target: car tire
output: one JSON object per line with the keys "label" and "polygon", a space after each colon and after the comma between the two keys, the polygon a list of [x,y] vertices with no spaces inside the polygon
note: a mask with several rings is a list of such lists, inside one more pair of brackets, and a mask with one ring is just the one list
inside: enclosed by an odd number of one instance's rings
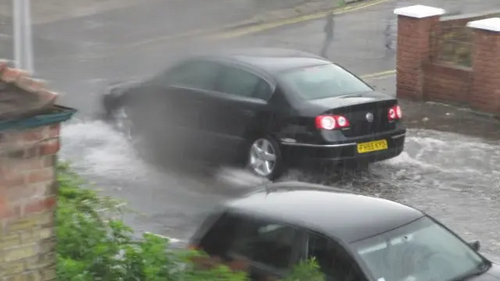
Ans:
{"label": "car tire", "polygon": [[275,180],[284,172],[284,163],[281,152],[281,149],[279,145],[272,137],[267,136],[265,137],[259,137],[253,139],[247,149],[247,167],[251,172],[260,177],[270,180]]}

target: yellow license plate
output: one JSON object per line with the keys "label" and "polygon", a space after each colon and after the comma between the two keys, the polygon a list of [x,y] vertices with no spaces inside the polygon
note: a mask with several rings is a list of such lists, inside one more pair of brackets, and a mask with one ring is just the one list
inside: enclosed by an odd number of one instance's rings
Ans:
{"label": "yellow license plate", "polygon": [[357,149],[358,153],[365,153],[377,151],[384,150],[388,149],[388,145],[386,140],[379,140],[377,141],[368,142],[364,143],[360,143],[357,145]]}

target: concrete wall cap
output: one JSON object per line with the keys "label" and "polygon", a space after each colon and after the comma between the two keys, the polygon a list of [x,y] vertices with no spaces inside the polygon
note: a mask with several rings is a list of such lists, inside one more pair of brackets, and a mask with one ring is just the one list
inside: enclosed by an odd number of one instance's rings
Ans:
{"label": "concrete wall cap", "polygon": [[447,12],[443,9],[429,6],[421,5],[412,5],[414,6],[409,6],[405,7],[397,8],[394,10],[394,14],[401,16],[403,16],[421,19],[419,18],[424,18],[436,16],[440,16],[446,13]]}
{"label": "concrete wall cap", "polygon": [[500,17],[496,17],[494,18],[489,18],[480,20],[472,21],[467,23],[467,26],[471,28],[486,30],[487,31],[500,32]]}

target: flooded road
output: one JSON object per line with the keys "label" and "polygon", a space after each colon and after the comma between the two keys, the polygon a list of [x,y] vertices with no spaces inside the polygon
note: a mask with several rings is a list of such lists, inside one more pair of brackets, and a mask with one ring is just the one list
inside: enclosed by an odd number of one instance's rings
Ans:
{"label": "flooded road", "polygon": [[[442,221],[467,239],[480,239],[486,251],[496,254],[500,253],[500,199],[500,172],[497,168],[500,164],[500,141],[493,142],[466,136],[429,130],[411,129],[408,134],[405,151],[397,158],[373,164],[368,171],[333,171],[313,173],[291,171],[280,180],[297,180],[321,183],[356,191],[365,194],[389,199],[411,205],[429,213]],[[63,131],[63,157],[73,162],[75,168],[87,178],[97,182],[99,186],[104,188],[104,193],[127,200],[129,207],[140,213],[127,214],[125,218],[138,232],[149,231],[184,240],[208,211],[218,202],[236,196],[250,188],[245,184],[256,184],[260,181],[248,175],[243,171],[222,169],[214,175],[194,170],[186,171],[162,169],[151,165],[144,161],[130,143],[120,134],[104,123],[94,122],[67,125]]]}
{"label": "flooded road", "polygon": [[[485,251],[500,256],[500,199],[500,171],[500,124],[484,120],[464,119],[468,113],[460,111],[450,115],[447,111],[437,117],[438,111],[428,106],[421,107],[411,104],[403,107],[412,129],[408,132],[405,151],[397,158],[372,165],[368,171],[331,171],[312,173],[291,171],[281,180],[299,180],[322,183],[402,202],[421,209],[441,220],[468,240],[480,239]],[[244,192],[260,181],[242,171],[223,168],[212,173],[203,167],[193,167],[189,170],[165,168],[144,161],[130,142],[110,126],[99,121],[75,121],[62,129],[63,139],[62,158],[69,160],[82,175],[103,189],[103,193],[125,200],[135,212],[126,214],[124,218],[138,233],[147,231],[179,239],[186,239],[204,216],[215,204]],[[208,49],[209,45],[198,42],[175,47],[170,44],[155,44],[122,54],[118,53],[105,59],[87,59],[76,63],[66,62],[52,66],[44,66],[45,73],[66,91],[74,91],[64,98],[71,104],[80,106],[84,115],[95,110],[95,101],[103,87],[110,79],[133,77],[152,73],[166,66],[169,60],[179,54],[179,49],[194,49],[198,46]],[[331,57],[358,74],[364,74],[394,69],[394,54],[384,49],[385,18],[392,14],[393,4],[387,3],[362,12],[337,18],[336,41],[332,43]],[[321,47],[323,22],[319,20],[222,42],[226,46],[265,46],[295,48],[316,53]],[[379,90],[394,94],[394,80],[369,82]],[[68,79],[60,79],[68,70],[73,75]],[[466,133],[475,131],[475,138],[454,132]],[[352,32],[362,35],[353,40]],[[437,131],[432,129],[446,130],[450,132]]]}
{"label": "flooded road", "polygon": [[[408,132],[405,151],[397,158],[372,165],[368,171],[361,172],[345,171],[332,171],[313,173],[293,171],[284,176],[282,180],[298,180],[318,182],[402,202],[424,210],[444,222],[466,238],[481,240],[485,250],[500,255],[500,168],[500,135],[498,122],[489,127],[482,127],[480,121],[465,124],[458,118],[454,120],[452,131],[466,133],[471,130],[479,131],[475,137],[423,128],[432,128],[436,121],[431,111],[427,125],[420,123]],[[211,173],[202,167],[193,167],[189,170],[164,168],[145,161],[127,139],[103,122],[75,120],[63,127],[61,158],[71,161],[74,168],[108,195],[125,200],[135,212],[126,214],[124,218],[138,233],[148,231],[184,240],[208,211],[217,203],[244,192],[260,181],[242,171],[224,168]],[[38,27],[36,36],[44,40],[35,41],[36,73],[54,83],[54,88],[68,94],[61,97],[63,103],[79,108],[81,118],[91,116],[97,108],[96,101],[110,80],[123,80],[152,74],[161,69],[187,49],[210,48],[203,42],[163,42],[157,38],[142,38],[142,32],[130,20],[132,15],[110,17],[98,16],[72,20],[71,25],[55,22]],[[491,9],[498,6],[497,0],[467,0],[415,1],[390,1],[389,2],[336,18],[336,30],[329,57],[361,75],[394,69],[395,60],[393,51],[387,52],[385,45],[388,39],[393,40],[395,30],[391,29],[390,37],[384,33],[389,20],[394,25],[393,9],[398,6],[413,4],[430,4],[444,8],[448,2],[451,12],[468,12]],[[229,40],[219,44],[226,46],[257,46],[293,48],[316,53],[322,48],[324,20],[314,20]],[[108,35],[112,32],[127,36],[134,30],[147,44],[128,50],[121,50],[121,42]],[[158,25],[150,33],[164,33],[163,26],[176,29],[175,25]],[[112,46],[113,53],[99,53],[103,44]],[[393,95],[395,90],[382,85],[379,85]],[[84,31],[79,33],[72,30],[77,26]]]}

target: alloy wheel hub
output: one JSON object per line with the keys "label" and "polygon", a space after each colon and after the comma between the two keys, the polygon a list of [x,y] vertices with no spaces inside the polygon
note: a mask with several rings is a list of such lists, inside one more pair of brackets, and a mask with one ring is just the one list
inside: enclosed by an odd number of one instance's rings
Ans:
{"label": "alloy wheel hub", "polygon": [[272,145],[268,140],[264,139],[259,139],[253,143],[250,150],[250,157],[249,164],[253,171],[259,175],[264,176],[269,176],[274,170],[276,162],[276,154]]}

